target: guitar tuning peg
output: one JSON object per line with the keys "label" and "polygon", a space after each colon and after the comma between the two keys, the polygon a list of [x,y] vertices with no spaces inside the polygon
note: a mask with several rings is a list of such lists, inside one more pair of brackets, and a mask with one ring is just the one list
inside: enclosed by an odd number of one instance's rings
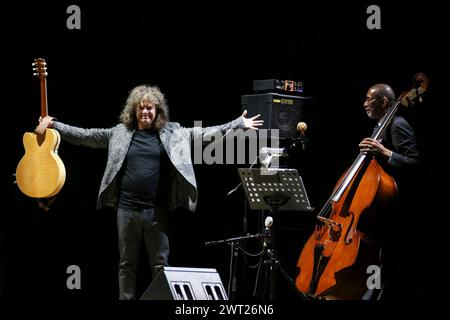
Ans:
{"label": "guitar tuning peg", "polygon": [[32,64],[33,68],[36,64],[34,61]]}

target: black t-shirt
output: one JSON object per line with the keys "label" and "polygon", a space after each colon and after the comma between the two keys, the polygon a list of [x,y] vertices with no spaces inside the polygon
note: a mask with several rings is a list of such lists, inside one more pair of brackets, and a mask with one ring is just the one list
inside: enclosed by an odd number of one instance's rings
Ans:
{"label": "black t-shirt", "polygon": [[122,177],[120,186],[119,203],[119,207],[124,208],[149,208],[154,207],[156,197],[157,197],[161,171],[161,161],[165,158],[166,153],[162,144],[159,139],[158,133],[152,129],[147,130],[136,130],[131,143],[125,160],[122,169]]}

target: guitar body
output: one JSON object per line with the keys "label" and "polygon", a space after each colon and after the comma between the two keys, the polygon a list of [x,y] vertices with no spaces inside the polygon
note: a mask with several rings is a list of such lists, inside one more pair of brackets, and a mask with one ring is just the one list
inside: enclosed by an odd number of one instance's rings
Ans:
{"label": "guitar body", "polygon": [[48,198],[58,194],[64,184],[66,176],[65,167],[57,152],[60,142],[60,135],[55,129],[46,129],[44,134],[40,135],[28,132],[24,134],[23,139],[25,154],[18,164],[16,172],[16,179],[19,189],[26,195],[33,198]]}

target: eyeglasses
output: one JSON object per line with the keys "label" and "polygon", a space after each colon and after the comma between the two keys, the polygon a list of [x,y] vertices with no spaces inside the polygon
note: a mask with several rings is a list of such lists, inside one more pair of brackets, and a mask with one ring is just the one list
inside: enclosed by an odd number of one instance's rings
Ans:
{"label": "eyeglasses", "polygon": [[366,103],[371,104],[376,101],[381,99],[383,99],[379,97],[373,98],[366,97],[365,100]]}

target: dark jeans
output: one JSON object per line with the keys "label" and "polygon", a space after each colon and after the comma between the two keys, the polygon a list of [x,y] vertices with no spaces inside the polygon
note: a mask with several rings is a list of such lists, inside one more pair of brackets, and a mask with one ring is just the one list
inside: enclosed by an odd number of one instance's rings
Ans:
{"label": "dark jeans", "polygon": [[118,240],[120,258],[119,267],[119,299],[124,300],[129,300],[136,299],[136,281],[138,265],[138,259],[140,254],[141,244],[144,243],[146,252],[152,270],[153,278],[159,269],[168,263],[169,247],[169,242],[166,229],[166,217],[158,216],[153,209],[138,210],[134,210],[119,208],[117,212]]}

